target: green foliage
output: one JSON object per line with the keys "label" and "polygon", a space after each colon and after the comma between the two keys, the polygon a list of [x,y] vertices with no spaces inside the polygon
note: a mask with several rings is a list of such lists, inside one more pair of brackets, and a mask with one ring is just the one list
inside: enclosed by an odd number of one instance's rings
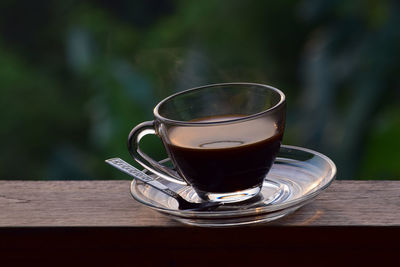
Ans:
{"label": "green foliage", "polygon": [[367,140],[368,146],[365,147],[365,152],[363,156],[363,165],[360,169],[359,177],[363,177],[365,179],[379,179],[386,180],[400,177],[399,158],[400,160],[400,116],[399,118],[400,111],[400,107],[396,107],[386,108],[383,112],[381,116],[377,117],[373,123],[374,126],[368,135]]}
{"label": "green foliage", "polygon": [[[126,147],[127,136],[132,127],[141,122],[152,119],[152,109],[157,102],[174,92],[208,83],[240,81],[266,83],[282,89],[286,93],[288,101],[288,118],[284,143],[313,148],[330,156],[338,166],[340,178],[400,178],[400,170],[397,137],[399,133],[399,103],[400,21],[400,6],[394,1],[324,1],[314,0],[292,1],[217,1],[213,0],[199,1],[112,1],[90,2],[70,1],[23,0],[0,2],[0,110],[1,128],[0,179],[129,179],[103,163],[105,158],[116,156],[129,159]],[[144,149],[159,160],[166,156],[158,138],[145,139]]]}

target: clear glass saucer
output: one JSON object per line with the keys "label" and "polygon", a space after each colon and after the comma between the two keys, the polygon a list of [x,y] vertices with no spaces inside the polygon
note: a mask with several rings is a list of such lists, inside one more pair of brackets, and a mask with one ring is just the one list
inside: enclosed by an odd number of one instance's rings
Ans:
{"label": "clear glass saucer", "polygon": [[[243,225],[267,222],[281,218],[291,213],[312,200],[332,183],[336,175],[336,167],[332,160],[320,153],[304,148],[292,146],[282,145],[273,166],[264,181],[261,192],[255,197],[243,202],[227,204],[210,211],[197,211],[179,210],[177,200],[135,179],[132,181],[130,190],[133,197],[139,202],[168,216],[173,219],[185,224],[209,227],[221,227]],[[188,201],[195,202],[202,202],[195,192],[190,186],[184,186],[156,177],[159,181],[177,192]],[[165,159],[164,163],[169,161]]]}

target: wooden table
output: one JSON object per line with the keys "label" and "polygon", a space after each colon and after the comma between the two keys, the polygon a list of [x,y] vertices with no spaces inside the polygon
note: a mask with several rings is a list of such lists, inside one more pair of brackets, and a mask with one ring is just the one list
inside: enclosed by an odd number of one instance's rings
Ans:
{"label": "wooden table", "polygon": [[248,264],[257,259],[269,264],[276,263],[333,264],[366,262],[380,264],[396,260],[400,247],[400,181],[336,181],[313,202],[303,207],[291,215],[277,221],[258,225],[227,228],[203,228],[187,226],[172,220],[136,202],[129,194],[129,181],[0,181],[0,263],[18,263],[27,264],[37,263],[57,266],[61,263],[82,264],[89,264],[95,261],[108,266],[140,266],[135,264],[154,266],[178,266],[232,263],[236,265]]}

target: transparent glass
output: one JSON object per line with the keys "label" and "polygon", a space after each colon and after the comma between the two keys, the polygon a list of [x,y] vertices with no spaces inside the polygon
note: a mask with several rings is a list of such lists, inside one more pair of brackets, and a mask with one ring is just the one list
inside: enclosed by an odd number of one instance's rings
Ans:
{"label": "transparent glass", "polygon": [[[326,156],[313,150],[292,146],[282,145],[275,161],[269,173],[265,178],[261,192],[255,197],[243,202],[223,205],[213,210],[195,211],[182,210],[175,199],[139,181],[133,180],[130,188],[132,196],[141,203],[164,214],[166,214],[171,218],[186,224],[193,225],[211,227],[233,226],[263,223],[279,219],[293,212],[311,201],[321,193],[334,181],[337,172],[335,164]],[[160,182],[177,192],[189,202],[202,202],[192,187],[179,185],[165,180],[154,175]],[[165,165],[170,161],[166,158]]]}
{"label": "transparent glass", "polygon": [[[160,102],[154,109],[154,120],[142,123],[135,127],[131,132],[128,139],[128,148],[133,158],[145,168],[163,178],[177,183],[191,186],[203,200],[212,201],[235,202],[251,198],[260,192],[264,179],[272,165],[280,147],[285,125],[285,96],[280,90],[266,85],[247,83],[227,83],[210,85],[187,90],[171,96]],[[155,134],[160,137],[175,168],[165,167],[148,156],[139,148],[140,139],[147,134]]]}

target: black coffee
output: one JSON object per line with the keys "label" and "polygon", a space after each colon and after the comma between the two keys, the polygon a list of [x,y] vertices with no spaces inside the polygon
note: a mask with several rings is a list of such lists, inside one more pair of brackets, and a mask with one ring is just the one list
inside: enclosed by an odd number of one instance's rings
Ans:
{"label": "black coffee", "polygon": [[[167,150],[179,173],[194,187],[199,190],[212,193],[226,193],[238,191],[260,186],[273,163],[280,146],[284,129],[278,129],[274,121],[266,118],[258,118],[258,119],[245,122],[214,126],[172,127],[168,133],[169,141],[166,145]],[[241,116],[225,116],[221,117],[209,117],[196,120],[206,122],[240,118]]]}

